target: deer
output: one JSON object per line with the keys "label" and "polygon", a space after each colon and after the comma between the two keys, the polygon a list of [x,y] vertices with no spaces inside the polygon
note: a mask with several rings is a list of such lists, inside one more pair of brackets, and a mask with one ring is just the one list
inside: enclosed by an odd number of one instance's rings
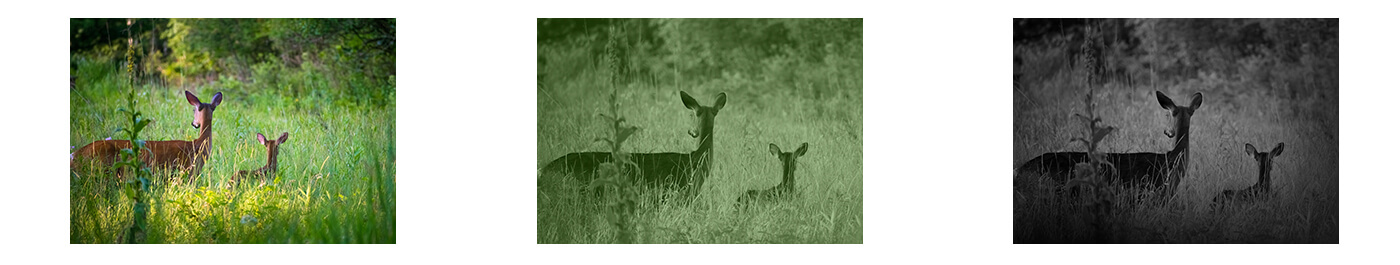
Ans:
{"label": "deer", "polygon": [[278,164],[277,159],[279,152],[279,147],[287,141],[289,134],[285,131],[278,139],[271,141],[267,140],[265,136],[260,133],[257,134],[257,141],[267,149],[267,161],[264,167],[251,170],[239,170],[229,181],[235,185],[248,178],[256,178],[265,179],[265,177],[272,176],[276,173]]}
{"label": "deer", "polygon": [[[193,92],[185,91],[185,96],[189,104],[194,107],[193,115],[194,119],[191,125],[198,130],[198,137],[192,141],[177,140],[155,141],[145,141],[145,149],[141,150],[139,159],[146,166],[154,168],[176,170],[188,172],[191,180],[200,174],[210,152],[212,144],[213,120],[213,114],[222,101],[223,97],[221,92],[215,94],[209,103],[202,102]],[[95,141],[80,148],[74,153],[70,155],[70,170],[76,170],[81,163],[76,161],[82,160],[95,162],[105,167],[113,166],[121,149],[129,149],[133,146],[130,140],[113,140],[109,139]],[[122,173],[118,172],[118,179],[122,178]]]}
{"label": "deer", "polygon": [[783,172],[781,181],[778,185],[771,188],[760,190],[749,190],[737,199],[737,204],[747,206],[753,203],[763,201],[772,201],[790,198],[794,194],[795,178],[795,171],[797,166],[796,159],[804,155],[808,148],[808,143],[804,143],[793,152],[783,152],[776,144],[770,143],[769,148],[770,154],[778,158],[781,162],[783,166]]}
{"label": "deer", "polygon": [[[1202,93],[1193,93],[1189,107],[1178,105],[1170,98],[1158,90],[1155,95],[1161,108],[1169,111],[1172,118],[1172,129],[1162,131],[1169,138],[1174,139],[1173,148],[1165,153],[1106,153],[1106,160],[1113,165],[1108,175],[1120,185],[1136,188],[1165,188],[1164,192],[1159,194],[1166,197],[1173,197],[1188,169],[1190,148],[1190,121],[1196,110],[1202,105],[1203,97]],[[1076,164],[1089,161],[1085,152],[1051,152],[1031,159],[1016,170],[1016,174],[1038,174],[1048,176],[1057,183],[1064,184],[1071,178]]]}
{"label": "deer", "polygon": [[1275,148],[1268,152],[1257,152],[1253,145],[1246,143],[1246,151],[1258,164],[1258,172],[1256,183],[1244,189],[1236,190],[1225,190],[1213,198],[1212,204],[1219,206],[1224,206],[1236,202],[1252,202],[1269,196],[1271,191],[1271,171],[1274,158],[1278,157],[1282,152],[1284,148],[1284,143],[1279,143]]}
{"label": "deer", "polygon": [[[636,172],[633,178],[646,186],[681,192],[685,202],[695,199],[710,174],[713,162],[714,120],[718,113],[725,105],[727,96],[724,92],[718,95],[712,106],[704,106],[684,91],[679,91],[684,106],[693,112],[695,119],[695,128],[688,130],[688,134],[699,142],[696,150],[688,152],[646,153],[628,153],[629,159],[637,165]],[[597,171],[599,165],[612,162],[613,156],[608,152],[580,152],[567,154],[552,161],[540,170],[540,175],[551,174],[562,174],[584,183],[589,183],[598,178]]]}

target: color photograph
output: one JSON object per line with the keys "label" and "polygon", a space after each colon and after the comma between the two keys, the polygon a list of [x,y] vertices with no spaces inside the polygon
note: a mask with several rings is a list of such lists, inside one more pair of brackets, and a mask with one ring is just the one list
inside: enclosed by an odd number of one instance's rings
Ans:
{"label": "color photograph", "polygon": [[394,244],[396,236],[395,19],[74,19],[70,19],[69,244],[225,244],[229,243],[286,244]]}

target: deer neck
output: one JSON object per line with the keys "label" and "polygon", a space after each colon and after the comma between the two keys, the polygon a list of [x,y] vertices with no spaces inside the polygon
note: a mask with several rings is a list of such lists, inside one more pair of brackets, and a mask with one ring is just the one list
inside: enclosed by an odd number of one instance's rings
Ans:
{"label": "deer neck", "polygon": [[262,170],[269,172],[276,171],[278,166],[277,163],[277,159],[278,151],[270,149],[268,152],[268,156],[266,164]]}
{"label": "deer neck", "polygon": [[702,128],[701,134],[697,137],[699,141],[697,149],[691,153],[691,157],[692,163],[705,170],[709,170],[709,162],[712,156],[713,138],[713,134],[712,127]]}
{"label": "deer neck", "polygon": [[795,184],[795,161],[784,161],[783,176],[782,182],[778,185],[778,189],[786,192],[790,192]]}
{"label": "deer neck", "polygon": [[1270,189],[1271,182],[1270,167],[1271,161],[1265,160],[1260,161],[1259,172],[1258,178],[1255,185],[1259,186],[1259,189],[1266,191]]}
{"label": "deer neck", "polygon": [[1166,174],[1163,180],[1170,188],[1169,192],[1165,192],[1161,193],[1163,197],[1167,197],[1174,196],[1176,191],[1180,185],[1181,179],[1185,177],[1189,164],[1190,123],[1189,122],[1190,116],[1177,117],[1175,132],[1170,136],[1174,136],[1175,143],[1173,149],[1166,154],[1166,168],[1163,168]]}
{"label": "deer neck", "polygon": [[212,144],[212,119],[207,119],[205,124],[199,128],[199,135],[193,142],[196,156],[201,159],[208,157]]}
{"label": "deer neck", "polygon": [[693,198],[708,177],[711,169],[713,152],[712,151],[713,135],[711,129],[705,126],[698,135],[699,145],[695,151],[689,153],[689,167],[683,169],[688,177],[688,185],[692,185],[686,196]]}
{"label": "deer neck", "polygon": [[1175,133],[1175,143],[1172,150],[1167,153],[1170,162],[1175,169],[1178,165],[1184,170],[1189,160],[1190,136],[1190,127],[1189,120],[1178,122],[1177,128],[1179,129]]}

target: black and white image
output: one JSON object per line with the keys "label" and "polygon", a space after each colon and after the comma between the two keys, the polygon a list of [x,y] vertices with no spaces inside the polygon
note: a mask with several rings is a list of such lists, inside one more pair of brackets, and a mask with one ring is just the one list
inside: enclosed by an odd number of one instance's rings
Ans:
{"label": "black and white image", "polygon": [[1338,19],[1014,19],[1013,133],[1014,181],[1014,243],[1338,243],[1339,226],[1338,145]]}

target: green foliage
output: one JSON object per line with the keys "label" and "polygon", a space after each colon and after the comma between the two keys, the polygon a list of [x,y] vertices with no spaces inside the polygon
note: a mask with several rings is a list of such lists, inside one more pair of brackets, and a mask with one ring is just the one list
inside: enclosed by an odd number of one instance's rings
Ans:
{"label": "green foliage", "polygon": [[830,105],[836,102],[858,102],[862,96],[860,88],[863,84],[862,19],[540,19],[539,68],[540,86],[571,80],[604,77],[614,86],[639,85],[643,86],[710,87],[752,86],[757,88],[778,90],[791,96],[814,100],[815,115],[851,115]]}
{"label": "green foliage", "polygon": [[592,191],[606,188],[609,192],[611,202],[607,204],[613,211],[607,216],[617,230],[617,243],[629,244],[634,243],[635,231],[631,220],[634,216],[639,198],[639,191],[635,176],[639,169],[638,165],[630,159],[630,155],[622,150],[623,143],[637,131],[640,127],[623,124],[627,121],[618,111],[620,106],[617,100],[617,93],[614,89],[609,98],[610,114],[598,114],[609,123],[613,133],[610,137],[596,139],[596,141],[608,143],[612,157],[612,162],[599,165],[598,174],[599,178],[591,182],[588,187]]}
{"label": "green foliage", "polygon": [[[335,98],[334,102],[350,105],[386,106],[394,100],[396,65],[396,19],[278,19],[133,19],[134,42],[127,41],[125,20],[89,19],[75,19],[71,22],[74,34],[73,65],[84,58],[107,58],[134,45],[138,48],[132,60],[138,65],[137,76],[143,82],[164,85],[168,82],[180,87],[212,81],[239,89],[292,89],[295,95],[319,93]],[[75,75],[81,77],[90,73],[76,70]],[[261,84],[244,86],[255,81]],[[124,34],[106,34],[119,31]]]}
{"label": "green foliage", "polygon": [[134,22],[128,27],[128,19],[122,18],[70,18],[70,52],[74,53],[96,49],[103,46],[118,44],[124,45],[127,38],[131,37],[146,39],[154,36],[169,19],[130,19]]}
{"label": "green foliage", "polygon": [[116,38],[123,38],[127,36],[126,32],[122,32],[126,29],[126,19],[116,18],[98,18],[94,19],[82,18],[70,18],[70,51],[76,51],[92,49],[97,46],[108,44],[116,40]]}
{"label": "green foliage", "polygon": [[[654,22],[657,26],[664,53],[663,61],[679,74],[699,74],[707,76],[716,76],[725,72],[740,72],[753,75],[771,74],[761,70],[779,70],[761,68],[763,59],[784,56],[791,56],[804,63],[820,63],[831,57],[842,59],[860,60],[860,48],[862,40],[861,19],[659,19]],[[811,69],[793,69],[794,73]]]}
{"label": "green foliage", "polygon": [[396,46],[396,19],[272,19],[266,23],[267,35],[272,41],[272,46],[289,65],[299,65],[303,63],[300,57],[306,54],[313,54],[329,62],[339,68],[360,70],[357,73],[380,79],[394,74],[394,57]]}
{"label": "green foliage", "polygon": [[208,53],[208,57],[221,58],[239,55],[246,56],[272,52],[272,41],[268,38],[267,29],[265,21],[270,19],[210,19],[189,18],[185,19],[170,19],[170,29],[165,37],[169,42],[170,47],[178,54],[201,53]]}
{"label": "green foliage", "polygon": [[170,19],[168,28],[161,35],[171,50],[169,63],[161,70],[164,78],[175,78],[187,76],[202,75],[216,70],[215,61],[216,55],[202,44],[209,41],[220,31],[212,30],[201,30],[198,26],[203,19]]}
{"label": "green foliage", "polygon": [[[152,120],[142,118],[142,113],[136,109],[136,90],[135,85],[130,85],[130,89],[127,94],[127,109],[118,108],[118,111],[129,114],[131,127],[119,129],[127,134],[132,147],[120,150],[118,160],[113,166],[115,172],[130,171],[133,175],[127,176],[124,188],[126,195],[135,201],[133,223],[126,233],[126,243],[144,243],[147,229],[148,204],[146,200],[146,194],[149,190],[150,182],[149,178],[150,172],[149,167],[141,161],[140,154],[145,148],[146,142],[139,138],[140,133]],[[127,53],[127,68],[128,77],[134,77],[134,48],[128,46]],[[131,78],[127,80],[135,80]]]}
{"label": "green foliage", "polygon": [[[678,89],[694,95],[728,93],[728,107],[715,119],[714,166],[704,188],[690,203],[659,203],[676,191],[646,188],[622,191],[624,180],[594,182],[608,195],[598,199],[593,192],[579,192],[578,186],[560,185],[546,173],[540,176],[537,216],[537,243],[858,243],[862,241],[862,81],[860,35],[834,35],[828,40],[793,39],[791,26],[815,27],[829,23],[792,19],[539,19],[537,65],[539,162],[546,163],[570,152],[609,151],[625,146],[638,152],[690,152],[697,145],[684,128],[694,128],[695,124],[679,115],[687,112],[677,96]],[[807,140],[820,147],[800,165],[798,189],[804,194],[788,203],[769,205],[741,213],[732,208],[735,198],[745,190],[776,185],[781,180],[781,164],[766,153],[768,142],[792,146]],[[598,177],[626,174],[626,165],[606,165]],[[618,142],[618,132],[628,132],[629,124],[644,125],[648,130],[636,130]],[[630,194],[635,204],[629,213],[622,197],[613,194]],[[606,135],[606,142],[578,135]],[[593,121],[599,111],[604,113],[605,123]],[[859,19],[833,24],[858,25]]]}
{"label": "green foliage", "polygon": [[[327,82],[305,81],[307,75],[320,75],[320,71],[287,70],[274,62],[264,66],[263,75],[276,78],[241,80],[226,75],[210,86],[186,88],[202,95],[223,91],[226,98],[215,115],[212,149],[202,174],[188,184],[161,180],[176,172],[155,170],[144,199],[134,199],[124,191],[109,189],[113,181],[110,172],[80,172],[70,185],[70,243],[125,243],[125,232],[135,221],[138,202],[146,202],[145,243],[394,243],[395,195],[394,129],[395,113],[392,93],[383,107],[351,100],[328,87]],[[132,87],[107,55],[76,54],[80,78],[70,97],[70,146],[81,146],[107,137],[122,138],[138,127],[130,126],[132,112],[116,111],[140,109],[138,124],[145,122],[139,133],[144,139],[191,140],[197,132],[190,128],[191,110],[180,88],[147,85]],[[291,138],[281,149],[277,178],[235,187],[224,184],[236,171],[261,167],[266,162],[266,150],[252,138],[258,132],[266,134],[290,132]],[[314,85],[299,92],[290,88],[306,86],[289,82],[303,82]],[[129,107],[128,98],[135,98],[136,107]]]}

